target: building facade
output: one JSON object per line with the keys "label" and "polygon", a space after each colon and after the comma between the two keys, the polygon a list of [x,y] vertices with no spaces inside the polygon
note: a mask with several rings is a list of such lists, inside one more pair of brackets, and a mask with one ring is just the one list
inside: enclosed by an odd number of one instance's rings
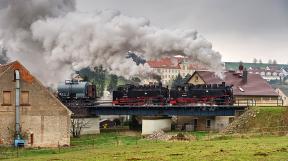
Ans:
{"label": "building facade", "polygon": [[[193,74],[195,70],[205,70],[208,68],[198,62],[194,61],[190,58],[178,55],[173,57],[168,57],[155,60],[151,60],[147,61],[148,65],[152,68],[154,72],[159,74],[161,76],[161,80],[164,85],[171,85],[172,81],[178,76],[179,73],[183,78],[188,74],[191,75]],[[154,80],[147,78],[144,83],[147,84],[150,82],[154,82],[152,81]]]}
{"label": "building facade", "polygon": [[[269,82],[274,81],[279,81],[288,75],[288,70],[287,72],[288,66],[287,64],[274,64],[256,63],[242,63],[244,68],[246,68],[250,74],[256,74],[261,75],[262,78]],[[238,69],[239,63],[240,62],[225,62],[225,68],[228,72],[230,70],[234,71]]]}
{"label": "building facade", "polygon": [[70,145],[70,121],[71,111],[64,106],[56,97],[43,86],[41,82],[31,75],[27,69],[17,61],[0,66],[0,140],[0,144],[9,145],[13,144],[15,132],[15,116],[16,118],[15,109],[15,98],[16,100],[15,91],[15,78],[14,74],[17,69],[20,73],[20,132],[22,137],[25,141],[25,146],[30,147],[53,147]]}

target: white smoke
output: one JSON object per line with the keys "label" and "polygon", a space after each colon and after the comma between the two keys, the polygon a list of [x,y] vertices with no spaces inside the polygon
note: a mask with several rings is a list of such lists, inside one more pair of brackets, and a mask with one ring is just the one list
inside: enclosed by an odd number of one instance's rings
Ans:
{"label": "white smoke", "polygon": [[222,71],[221,61],[221,57],[219,53],[212,50],[212,45],[194,30],[175,30],[161,29],[151,25],[147,19],[130,17],[123,15],[118,11],[110,10],[101,11],[94,13],[82,13],[75,11],[75,0],[0,0],[0,39],[8,50],[13,54],[8,55],[13,59],[18,59],[24,64],[43,81],[47,83],[52,83],[57,82],[71,74],[73,70],[101,65],[112,73],[127,77],[141,74],[151,71],[147,64],[138,66],[130,59],[126,59],[127,51],[135,51],[141,53],[147,59],[170,55],[177,53],[182,53],[193,58],[210,67],[217,72]]}

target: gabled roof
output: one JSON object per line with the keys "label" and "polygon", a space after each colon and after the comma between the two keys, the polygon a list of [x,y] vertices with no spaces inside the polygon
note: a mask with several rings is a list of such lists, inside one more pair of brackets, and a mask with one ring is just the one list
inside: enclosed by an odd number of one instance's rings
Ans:
{"label": "gabled roof", "polygon": [[238,74],[240,73],[230,72],[224,72],[224,78],[222,79],[213,72],[209,71],[195,71],[191,77],[192,77],[197,73],[206,84],[219,84],[223,82],[224,82],[229,85],[233,85],[234,95],[249,96],[278,96],[278,95],[274,90],[260,75],[256,74],[250,74],[249,72],[247,79],[247,83],[243,83],[243,77]]}
{"label": "gabled roof", "polygon": [[[198,74],[201,78],[206,84],[219,84],[223,82],[224,81],[213,73],[215,72],[207,71],[196,71],[192,74],[191,78],[192,77],[196,74]],[[188,82],[190,80],[189,78]]]}
{"label": "gabled roof", "polygon": [[30,73],[19,61],[16,61],[3,65],[0,66],[0,77],[2,77],[5,72],[9,70],[7,69],[13,68],[15,70],[19,70],[20,74],[21,81],[22,80],[28,82],[28,83],[37,82],[42,88],[44,90],[52,97],[62,106],[67,110],[70,115],[72,114],[72,112],[50,92],[38,79],[31,74]]}

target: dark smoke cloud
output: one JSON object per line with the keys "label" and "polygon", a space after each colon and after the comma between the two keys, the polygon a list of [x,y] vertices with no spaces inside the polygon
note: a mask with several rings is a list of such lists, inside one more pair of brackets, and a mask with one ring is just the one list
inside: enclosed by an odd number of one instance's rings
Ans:
{"label": "dark smoke cloud", "polygon": [[147,64],[137,66],[132,60],[124,58],[128,51],[136,51],[148,59],[175,54],[180,52],[197,60],[219,73],[222,71],[221,60],[221,55],[212,49],[212,44],[194,30],[187,30],[177,29],[175,30],[163,29],[150,25],[149,19],[141,18],[128,17],[115,10],[107,10],[90,13],[82,13],[75,11],[75,0],[2,0],[0,3],[2,7],[0,11],[0,43],[6,47],[11,53],[9,56],[13,59],[19,59],[25,65],[43,81],[49,84],[62,80],[69,76],[73,70],[101,65],[112,73],[127,77],[138,75],[142,76],[152,71]]}
{"label": "dark smoke cloud", "polygon": [[6,64],[9,60],[9,58],[7,56],[7,50],[3,48],[0,47],[0,66],[2,64]]}

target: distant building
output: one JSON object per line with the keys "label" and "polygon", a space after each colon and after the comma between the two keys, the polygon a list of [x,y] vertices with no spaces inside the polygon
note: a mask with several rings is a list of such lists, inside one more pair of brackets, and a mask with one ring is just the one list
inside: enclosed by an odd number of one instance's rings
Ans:
{"label": "distant building", "polygon": [[[271,81],[275,81],[275,80],[279,81],[288,75],[288,70],[287,72],[288,66],[287,64],[272,64],[254,63],[242,63],[245,69],[246,68],[250,74],[257,74],[261,75],[262,78],[269,82]],[[225,62],[225,69],[229,71],[230,70],[232,70],[233,71],[238,69],[239,63],[240,62]]]}
{"label": "distant building", "polygon": [[70,121],[71,111],[65,106],[34,77],[30,73],[24,66],[17,61],[0,66],[0,140],[0,144],[9,145],[13,144],[15,129],[15,98],[16,100],[15,91],[16,86],[15,79],[15,70],[19,71],[20,75],[20,123],[21,135],[26,142],[26,146],[31,147],[54,147],[66,145],[70,145]]}
{"label": "distant building", "polygon": [[282,99],[283,100],[283,104],[284,106],[288,106],[288,85],[274,85],[272,86],[276,89],[275,90],[279,95]]}
{"label": "distant building", "polygon": [[[147,61],[148,64],[155,72],[160,74],[161,76],[162,83],[165,85],[170,85],[175,78],[176,78],[179,73],[183,78],[188,74],[192,75],[195,70],[206,70],[207,68],[206,66],[201,64],[198,62],[194,61],[190,58],[178,55],[177,55],[173,57],[168,57],[155,60],[151,60]],[[147,79],[146,82],[146,83],[150,83],[148,82],[151,81],[151,79]]]}

